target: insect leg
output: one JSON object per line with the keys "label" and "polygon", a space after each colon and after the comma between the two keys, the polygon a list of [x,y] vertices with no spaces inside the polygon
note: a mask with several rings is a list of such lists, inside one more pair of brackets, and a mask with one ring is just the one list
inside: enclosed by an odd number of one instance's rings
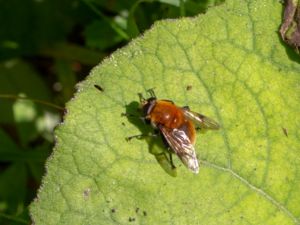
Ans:
{"label": "insect leg", "polygon": [[121,116],[132,117],[139,117],[137,115],[126,113],[121,113]]}
{"label": "insect leg", "polygon": [[156,98],[156,96],[153,89],[155,88],[150,88],[152,89],[148,89],[147,91],[150,95],[152,97]]}
{"label": "insect leg", "polygon": [[142,102],[146,100],[143,96],[142,93],[138,93],[139,98],[140,102]]}
{"label": "insect leg", "polygon": [[145,118],[140,116],[128,113],[121,113],[122,118],[124,116],[133,118],[137,118],[143,120],[145,120]]}
{"label": "insect leg", "polygon": [[125,138],[127,140],[125,141],[129,141],[134,138],[135,138],[139,139],[149,137],[157,137],[158,134],[154,133],[151,133],[147,134],[142,134],[130,136]]}

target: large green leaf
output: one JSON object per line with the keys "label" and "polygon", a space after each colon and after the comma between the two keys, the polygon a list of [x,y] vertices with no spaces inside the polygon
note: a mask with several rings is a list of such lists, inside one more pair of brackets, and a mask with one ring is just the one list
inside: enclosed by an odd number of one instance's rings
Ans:
{"label": "large green leaf", "polygon": [[[277,1],[266,0],[254,1],[227,0],[225,4],[211,9],[204,15],[192,18],[159,22],[142,37],[135,40],[128,46],[118,51],[93,70],[89,77],[79,85],[75,98],[67,104],[68,111],[63,124],[56,130],[57,142],[53,155],[47,164],[47,172],[37,198],[31,207],[32,218],[36,224],[125,224],[134,223],[139,224],[300,224],[300,143],[299,139],[300,113],[300,66],[289,58],[294,56],[286,51],[279,38],[278,31],[283,6]],[[124,111],[135,112],[137,93],[153,87],[159,98],[174,100],[179,105],[188,105],[193,109],[217,120],[223,126],[219,132],[198,133],[196,148],[202,166],[197,176],[185,168],[175,156],[178,177],[173,177],[164,171],[169,168],[158,162],[153,154],[149,153],[150,140],[134,140],[126,142],[125,137],[137,134],[145,130],[146,125],[120,116]],[[94,88],[95,83],[105,88],[102,94]]]}

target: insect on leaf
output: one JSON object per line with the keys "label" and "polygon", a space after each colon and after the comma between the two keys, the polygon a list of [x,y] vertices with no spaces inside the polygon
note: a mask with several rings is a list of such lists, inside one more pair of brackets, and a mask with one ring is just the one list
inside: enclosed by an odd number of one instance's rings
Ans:
{"label": "insect on leaf", "polygon": [[[117,51],[92,70],[87,79],[79,85],[74,99],[67,104],[67,114],[62,125],[55,132],[57,142],[52,156],[47,163],[47,171],[36,199],[29,208],[35,225],[80,224],[128,224],[133,221],[137,224],[237,224],[300,224],[300,137],[299,133],[300,121],[300,65],[291,59],[295,56],[287,52],[278,34],[282,13],[282,6],[279,1],[267,0],[228,0],[223,4],[209,9],[206,13],[193,18],[159,21],[141,37],[133,40],[128,46]],[[198,133],[195,149],[200,161],[200,171],[196,176],[184,167],[177,157],[173,157],[177,170],[177,177],[169,176],[149,151],[149,143],[143,140],[125,141],[126,137],[140,133],[140,129],[120,115],[125,111],[125,105],[138,100],[137,93],[143,93],[154,86],[156,95],[163,99],[170,99],[180,106],[188,105],[194,111],[206,115],[220,123],[222,129],[216,132],[209,131],[204,134]],[[94,84],[100,85],[104,91],[99,93]],[[186,90],[191,85],[192,89]]]}

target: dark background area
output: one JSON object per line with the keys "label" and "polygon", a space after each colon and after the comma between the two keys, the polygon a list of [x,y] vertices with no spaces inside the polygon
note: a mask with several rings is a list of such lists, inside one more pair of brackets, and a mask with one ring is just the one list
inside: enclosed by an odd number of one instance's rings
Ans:
{"label": "dark background area", "polygon": [[62,119],[65,104],[73,95],[76,83],[84,79],[92,68],[117,49],[127,44],[130,40],[151,27],[156,20],[167,18],[177,18],[185,16],[193,16],[206,11],[210,7],[216,4],[220,4],[224,0],[159,0],[155,1],[146,0],[15,0],[0,0],[0,19],[1,23],[0,34],[0,224],[31,224],[28,206],[35,197],[45,170],[45,161],[51,153],[54,143],[53,129]]}

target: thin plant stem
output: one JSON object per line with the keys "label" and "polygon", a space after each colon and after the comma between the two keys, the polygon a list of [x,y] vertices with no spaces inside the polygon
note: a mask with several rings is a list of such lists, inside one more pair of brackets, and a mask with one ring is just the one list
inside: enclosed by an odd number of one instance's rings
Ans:
{"label": "thin plant stem", "polygon": [[129,40],[130,39],[128,35],[116,24],[106,17],[101,11],[96,8],[93,4],[86,0],[82,0],[87,6],[103,19],[108,23],[110,24],[111,28],[117,32],[120,36],[126,40]]}
{"label": "thin plant stem", "polygon": [[26,97],[13,95],[7,94],[0,94],[0,98],[6,99],[19,100],[28,100],[44,105],[57,109],[63,111],[64,109],[64,108],[55,104],[41,100],[37,99],[34,99]]}
{"label": "thin plant stem", "polygon": [[27,221],[23,219],[17,218],[13,216],[2,213],[0,213],[0,217],[4,218],[11,221],[17,222],[23,224],[29,224],[29,221]]}

